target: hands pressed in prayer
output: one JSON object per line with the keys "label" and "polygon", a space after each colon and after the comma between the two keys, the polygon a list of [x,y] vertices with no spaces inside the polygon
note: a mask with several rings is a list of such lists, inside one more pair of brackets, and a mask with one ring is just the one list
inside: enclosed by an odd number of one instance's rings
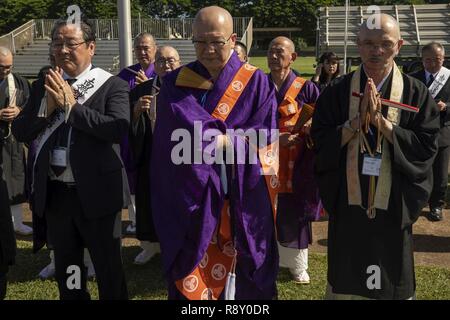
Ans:
{"label": "hands pressed in prayer", "polygon": [[381,110],[381,102],[380,95],[377,90],[375,84],[371,78],[369,78],[366,85],[366,89],[364,94],[363,103],[365,98],[367,97],[367,103],[366,105],[369,111],[369,118],[366,114],[366,124],[368,127],[368,123],[367,119],[369,119],[371,124],[378,128],[385,137],[392,143],[393,139],[393,124],[382,115]]}
{"label": "hands pressed in prayer", "polygon": [[135,104],[135,106],[133,112],[133,121],[137,121],[142,113],[145,112],[149,112],[151,103],[153,98],[153,96],[151,95],[145,95],[141,97],[140,97],[138,101]]}
{"label": "hands pressed in prayer", "polygon": [[136,83],[139,84],[140,84],[150,79],[148,79],[148,78],[145,74],[143,70],[139,70],[138,75],[136,77]]}
{"label": "hands pressed in prayer", "polygon": [[224,134],[216,136],[215,140],[216,142],[216,148],[219,150],[223,150],[230,145],[231,145],[231,142],[229,138],[226,134]]}
{"label": "hands pressed in prayer", "polygon": [[45,87],[48,93],[48,114],[51,114],[56,107],[59,107],[64,109],[68,108],[67,113],[76,103],[73,91],[70,85],[63,79],[62,75],[63,71],[57,66],[55,71],[50,69],[46,77],[45,83]]}
{"label": "hands pressed in prayer", "polygon": [[370,123],[376,127],[378,128],[380,124],[381,118],[383,118],[382,114],[381,113],[381,105],[380,94],[379,94],[375,85],[372,79],[369,78],[367,82],[368,92],[369,90],[368,99],[368,106],[370,117]]}
{"label": "hands pressed in prayer", "polygon": [[21,110],[18,106],[14,105],[11,105],[7,108],[1,109],[0,112],[0,120],[7,122],[11,122],[17,117]]}
{"label": "hands pressed in prayer", "polygon": [[301,139],[300,134],[292,134],[289,132],[284,132],[279,134],[279,142],[282,147],[288,147],[297,144],[301,142]]}

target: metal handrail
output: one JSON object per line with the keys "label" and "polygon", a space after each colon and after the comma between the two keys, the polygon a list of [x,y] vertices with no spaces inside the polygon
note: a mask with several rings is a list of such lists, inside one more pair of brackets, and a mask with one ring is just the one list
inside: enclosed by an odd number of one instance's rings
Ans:
{"label": "metal handrail", "polygon": [[251,49],[253,38],[253,18],[250,18],[250,19],[244,33],[243,34],[241,40],[241,42],[245,44],[247,48],[247,54],[249,55]]}
{"label": "metal handrail", "polygon": [[419,31],[419,27],[417,18],[417,14],[415,5],[412,5],[414,16],[416,30],[418,45],[422,44],[421,43]]}
{"label": "metal handrail", "polygon": [[[31,20],[26,23],[20,26],[9,33],[5,35],[0,37],[0,45],[4,46],[10,49],[14,55],[17,51],[16,49],[19,47],[23,47],[28,44],[33,42],[34,36],[35,20]],[[29,34],[25,34],[25,32],[29,32]],[[22,39],[19,38],[21,35]]]}
{"label": "metal handrail", "polygon": [[[158,39],[192,39],[192,30],[193,18],[176,18],[154,19],[140,19],[131,19],[131,34],[133,38],[142,32],[148,32]],[[118,39],[118,19],[94,19],[89,21],[94,29],[98,40],[107,39]],[[56,20],[50,19],[40,19],[35,21],[39,27],[35,36],[36,39],[50,39],[50,33],[53,25]],[[240,39],[244,34],[252,17],[233,17],[234,31]]]}

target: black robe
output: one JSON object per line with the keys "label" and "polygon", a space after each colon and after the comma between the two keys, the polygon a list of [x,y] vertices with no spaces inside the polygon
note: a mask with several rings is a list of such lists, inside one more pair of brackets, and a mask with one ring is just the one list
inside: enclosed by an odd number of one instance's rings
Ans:
{"label": "black robe", "polygon": [[[0,152],[0,276],[2,273],[6,273],[8,266],[14,263],[15,256],[16,252],[16,247],[15,236],[13,228],[9,203],[8,196],[8,192],[7,188],[6,183],[3,178],[2,161],[2,155]],[[2,140],[0,140],[0,146],[2,146]]]}
{"label": "black robe", "polygon": [[[152,132],[150,120],[146,113],[142,113],[137,124],[137,130],[133,132],[134,125],[130,126],[130,135],[129,140],[137,170],[136,181],[136,191],[135,196],[136,204],[136,238],[142,241],[158,242],[152,216],[150,198],[151,193],[150,186],[150,169],[152,142]],[[151,86],[154,80],[152,79],[137,86],[130,92],[131,114],[132,116],[134,105],[141,96],[154,94],[154,89],[152,90]]]}
{"label": "black robe", "polygon": [[[412,297],[415,291],[415,282],[412,233],[412,225],[418,218],[422,208],[426,205],[432,187],[430,179],[433,160],[437,150],[437,138],[439,130],[439,114],[437,107],[425,86],[417,80],[406,75],[402,75],[404,80],[403,103],[419,107],[420,111],[416,114],[402,111],[399,125],[393,128],[393,144],[389,144],[392,164],[392,187],[387,211],[377,210],[376,219],[369,219],[365,210],[358,206],[348,206],[346,169],[347,145],[341,148],[341,125],[349,118],[349,96],[352,73],[335,80],[324,90],[317,102],[312,125],[312,134],[317,154],[315,170],[323,205],[329,215],[328,240],[328,281],[332,287],[334,293],[358,295],[375,299],[406,299]],[[367,269],[372,265],[379,266],[380,272],[381,288],[369,290],[367,283],[373,272]],[[360,174],[361,191],[363,206],[367,206],[368,177]],[[382,89],[382,97],[389,98],[392,79],[392,72]],[[361,92],[365,89],[366,76],[361,71]],[[362,158],[360,154],[359,165],[361,171]],[[383,115],[387,113],[386,107],[383,107]]]}
{"label": "black robe", "polygon": [[[1,149],[3,156],[3,164],[4,176],[7,186],[11,205],[19,204],[26,201],[25,186],[25,163],[24,144],[17,142],[12,134],[7,138],[5,139],[9,131],[7,122],[0,120],[0,139],[4,140],[4,143]],[[30,95],[30,86],[27,80],[13,73],[16,88],[22,92],[17,97],[16,105],[23,108],[26,104]],[[8,107],[9,103],[7,80],[5,79],[0,91],[0,109]]]}

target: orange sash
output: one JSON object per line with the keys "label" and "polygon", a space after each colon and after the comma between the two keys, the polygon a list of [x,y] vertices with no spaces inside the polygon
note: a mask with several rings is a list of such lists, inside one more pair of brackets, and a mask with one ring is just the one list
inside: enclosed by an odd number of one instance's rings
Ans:
{"label": "orange sash", "polygon": [[[292,131],[300,115],[300,110],[296,98],[300,92],[306,80],[299,77],[297,77],[292,83],[287,91],[283,100],[278,107],[278,111],[280,115],[279,123],[280,133]],[[300,146],[297,144],[289,147],[284,147],[280,146],[279,157],[280,162],[278,175],[279,181],[279,193],[293,193],[292,184],[292,179],[294,164],[299,154]]]}
{"label": "orange sash", "polygon": [[[198,266],[187,276],[175,282],[178,289],[184,296],[190,300],[217,300],[225,287],[227,276],[235,264],[236,254],[233,242],[231,238],[230,219],[229,202],[225,201],[221,214],[219,226],[216,230],[204,256]],[[255,72],[257,68],[248,64],[244,64],[236,74],[220,100],[212,114],[214,118],[225,121],[235,106],[237,101]]]}

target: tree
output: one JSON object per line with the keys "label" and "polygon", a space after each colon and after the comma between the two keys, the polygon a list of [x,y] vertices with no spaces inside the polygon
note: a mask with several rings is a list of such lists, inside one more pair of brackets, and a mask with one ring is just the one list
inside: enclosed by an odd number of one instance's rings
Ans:
{"label": "tree", "polygon": [[[91,19],[98,18],[117,18],[117,0],[55,0],[0,0],[0,15],[2,18],[0,21],[0,35],[7,33],[11,31],[32,19],[55,19],[67,17],[67,10],[68,6],[75,4],[79,6],[84,16]],[[132,6],[131,9],[132,16],[136,16],[143,11],[139,1],[131,1]]]}

